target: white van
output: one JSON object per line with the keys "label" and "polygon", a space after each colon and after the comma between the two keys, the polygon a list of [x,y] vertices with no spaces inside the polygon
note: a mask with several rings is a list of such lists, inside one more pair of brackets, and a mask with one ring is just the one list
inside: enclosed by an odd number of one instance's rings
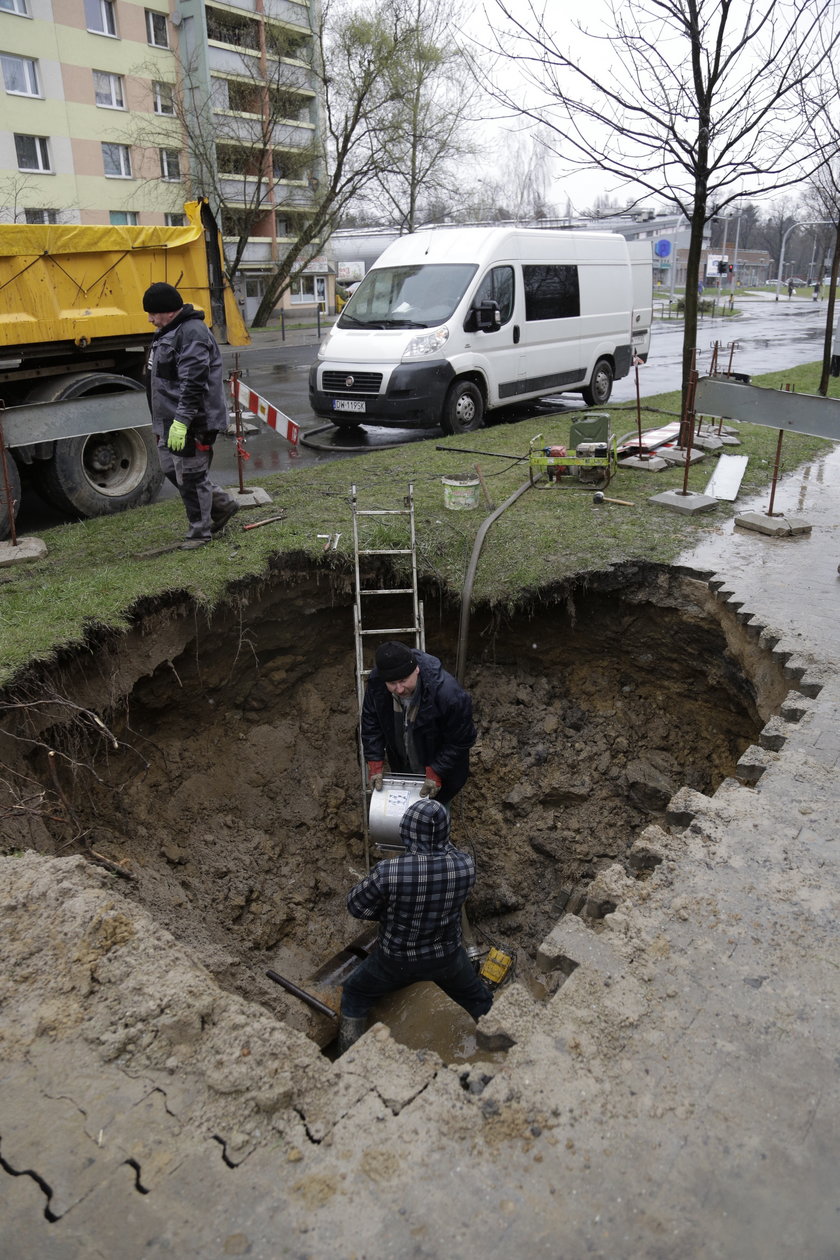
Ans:
{"label": "white van", "polygon": [[499,228],[441,228],[405,235],[388,246],[362,281],[323,342],[308,381],[312,410],[339,426],[371,424],[405,427],[441,427],[448,434],[480,429],[486,412],[517,402],[563,392],[580,393],[587,404],[601,407],[609,400],[614,379],[628,375],[634,359],[647,360],[652,312],[652,255],[650,241],[629,243],[618,234]]}

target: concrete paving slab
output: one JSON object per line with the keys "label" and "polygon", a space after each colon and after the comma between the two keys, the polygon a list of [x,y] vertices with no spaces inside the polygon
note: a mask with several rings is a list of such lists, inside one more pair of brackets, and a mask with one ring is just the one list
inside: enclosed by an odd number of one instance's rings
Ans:
{"label": "concrete paving slab", "polygon": [[18,538],[15,545],[8,541],[0,542],[0,568],[9,567],[16,564],[34,562],[43,558],[47,553],[46,543],[39,537],[27,536]]}
{"label": "concrete paving slab", "polygon": [[641,471],[658,472],[665,470],[670,466],[668,461],[658,456],[654,456],[646,457],[637,455],[618,460],[618,467],[622,469],[633,469]]}
{"label": "concrete paving slab", "polygon": [[229,491],[234,497],[240,508],[244,508],[264,505],[274,502],[271,496],[263,487],[252,487],[243,491],[230,489]]}
{"label": "concrete paving slab", "polygon": [[688,461],[691,466],[700,462],[706,458],[706,452],[692,448],[689,456],[685,448],[678,448],[660,447],[657,452],[660,457],[664,459],[670,464],[684,467],[688,456]]}
{"label": "concrete paving slab", "polygon": [[740,529],[749,530],[772,537],[791,537],[812,532],[812,526],[810,522],[800,517],[787,517],[783,515],[776,515],[772,516],[754,511],[748,511],[735,516],[734,525]]}
{"label": "concrete paving slab", "polygon": [[694,435],[693,440],[693,446],[705,452],[715,452],[721,450],[724,444],[722,438],[710,432],[704,431]]}
{"label": "concrete paving slab", "polygon": [[689,491],[684,493],[678,490],[668,490],[650,498],[649,502],[662,506],[682,514],[690,515],[715,508],[719,506],[718,500],[711,496]]}

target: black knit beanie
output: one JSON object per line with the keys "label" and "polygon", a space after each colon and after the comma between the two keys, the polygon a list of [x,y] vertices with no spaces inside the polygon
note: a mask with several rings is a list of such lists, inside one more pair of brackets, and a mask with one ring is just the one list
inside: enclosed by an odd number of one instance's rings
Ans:
{"label": "black knit beanie", "polygon": [[184,304],[180,294],[174,286],[164,282],[155,282],[147,289],[143,297],[143,308],[146,312],[158,314],[163,313],[171,313],[180,311]]}
{"label": "black knit beanie", "polygon": [[408,647],[398,641],[388,641],[378,647],[375,656],[375,662],[381,678],[387,682],[399,681],[411,675],[416,667],[416,661],[412,652]]}

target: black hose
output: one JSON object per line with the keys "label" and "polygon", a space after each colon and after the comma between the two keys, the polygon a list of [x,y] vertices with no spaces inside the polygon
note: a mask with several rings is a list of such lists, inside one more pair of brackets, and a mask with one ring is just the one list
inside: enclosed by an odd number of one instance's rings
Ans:
{"label": "black hose", "polygon": [[461,610],[456,661],[455,677],[463,686],[465,671],[469,629],[471,596],[478,560],[485,537],[491,526],[502,514],[511,505],[533,484],[530,478],[482,522],[476,537],[461,593]]}

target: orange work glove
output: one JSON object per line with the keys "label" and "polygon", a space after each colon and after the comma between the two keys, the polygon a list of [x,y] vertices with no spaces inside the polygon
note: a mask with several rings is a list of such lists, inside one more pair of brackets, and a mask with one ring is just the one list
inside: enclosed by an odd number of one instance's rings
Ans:
{"label": "orange work glove", "polygon": [[425,770],[425,779],[419,793],[420,798],[426,797],[433,799],[437,796],[442,786],[442,780],[432,767],[426,765]]}
{"label": "orange work glove", "polygon": [[372,790],[381,791],[383,788],[383,781],[384,761],[367,761],[368,782]]}

